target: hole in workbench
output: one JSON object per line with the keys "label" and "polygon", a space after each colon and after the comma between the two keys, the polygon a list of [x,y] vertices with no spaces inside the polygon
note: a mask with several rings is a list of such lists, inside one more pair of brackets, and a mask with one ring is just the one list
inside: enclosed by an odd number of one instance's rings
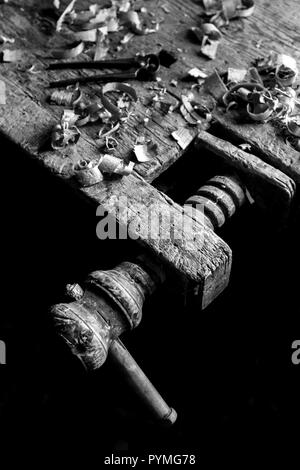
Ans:
{"label": "hole in workbench", "polygon": [[191,147],[178,160],[157,178],[152,183],[153,186],[166,194],[181,206],[189,196],[190,196],[211,177],[213,176],[217,170],[215,163],[210,157],[209,153],[205,150],[200,152],[197,150]]}
{"label": "hole in workbench", "polygon": [[[218,175],[225,175],[229,173],[239,174],[228,166],[215,154],[205,149],[197,150],[192,146],[184,155],[152,183],[156,188],[163,192],[180,205],[184,205],[185,201],[190,197],[196,194],[199,188],[206,184],[209,179]],[[218,234],[226,239],[228,235],[231,231],[231,227],[248,217],[251,212],[255,216],[255,210],[248,204],[246,204],[238,210],[238,219],[234,214],[230,219],[226,221],[225,225],[218,229]],[[212,134],[216,135],[215,130]]]}

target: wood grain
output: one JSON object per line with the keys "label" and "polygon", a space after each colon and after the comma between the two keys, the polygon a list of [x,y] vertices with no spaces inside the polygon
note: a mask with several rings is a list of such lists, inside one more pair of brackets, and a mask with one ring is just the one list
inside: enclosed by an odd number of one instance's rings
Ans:
{"label": "wood grain", "polygon": [[[131,236],[136,238],[146,251],[150,252],[158,262],[162,262],[170,270],[190,286],[198,286],[198,298],[202,308],[208,305],[228,284],[231,266],[231,251],[227,244],[209,229],[194,220],[194,237],[190,240],[185,231],[183,208],[149,184],[140,176],[133,174],[123,178],[114,180],[107,179],[92,187],[79,189],[83,195],[96,206],[100,205],[114,217],[121,226],[130,227]],[[37,104],[19,87],[9,84],[7,90],[8,98],[12,105],[12,119],[6,120],[4,109],[0,109],[0,119],[2,132],[18,145],[27,151],[30,156],[38,159],[51,171],[57,174],[61,162],[52,151],[39,152],[40,141],[44,134],[48,132],[55,120],[51,113]],[[96,151],[95,144],[82,138],[77,142],[78,152],[88,158],[93,159]],[[152,231],[159,236],[151,237],[148,229],[150,209],[155,224]],[[59,175],[77,189],[69,173]],[[171,220],[171,224],[175,232],[171,234],[168,224],[161,223],[161,220]],[[121,197],[126,206],[123,211],[117,211]],[[18,119],[22,114],[22,122]]]}
{"label": "wood grain", "polygon": [[[154,179],[180,157],[183,152],[169,134],[181,126],[189,126],[178,112],[165,116],[158,109],[151,117],[147,125],[142,124],[147,110],[146,103],[152,92],[153,83],[132,82],[139,96],[139,101],[133,114],[118,135],[119,145],[115,154],[123,159],[128,158],[137,136],[143,134],[157,144],[157,156],[148,163],[136,165],[134,174],[120,180],[107,180],[96,186],[80,190],[87,199],[96,205],[100,204],[111,213],[115,214],[116,198],[127,195],[128,209],[115,215],[121,225],[137,224],[132,230],[146,250],[193,286],[198,286],[200,302],[202,306],[208,305],[228,283],[231,261],[231,250],[215,233],[198,224],[199,239],[187,240],[182,237],[183,209],[146,182]],[[268,54],[270,49],[293,54],[299,64],[298,4],[296,0],[287,0],[283,6],[280,0],[258,2],[253,17],[244,21],[233,21],[225,32],[215,61],[209,61],[199,55],[199,44],[192,43],[187,35],[188,28],[198,24],[199,3],[186,0],[165,0],[171,13],[165,14],[156,0],[146,1],[147,10],[153,13],[155,18],[165,18],[157,34],[145,36],[134,36],[127,49],[117,53],[115,48],[125,31],[111,35],[111,56],[130,56],[136,53],[158,52],[162,48],[175,50],[180,57],[170,70],[162,67],[159,75],[168,89],[167,97],[179,96],[190,89],[190,85],[181,80],[189,68],[196,66],[210,73],[216,66],[219,70],[248,65],[253,58]],[[49,81],[54,79],[90,75],[91,71],[65,71],[60,73],[46,70],[51,50],[66,43],[66,36],[54,34],[41,11],[47,2],[16,0],[1,6],[0,17],[1,34],[16,38],[13,48],[22,50],[21,63],[1,64],[0,77],[6,84],[6,106],[0,106],[0,131],[55,173],[73,185],[63,153],[55,151],[40,151],[53,126],[59,121],[62,108],[49,105],[47,98]],[[238,138],[251,143],[264,160],[280,169],[299,183],[299,153],[291,151],[284,143],[280,135],[272,134],[264,142],[265,125],[256,125],[254,129],[232,122],[217,111],[215,117]],[[140,227],[147,227],[147,209],[152,205],[156,214],[171,215],[179,235],[176,240],[164,232],[158,239],[150,239]],[[100,127],[96,124],[84,128],[76,149],[67,149],[66,154],[72,159],[76,153],[96,162],[99,158],[99,150],[95,144],[95,138]],[[100,86],[96,84],[85,87],[85,93],[92,98],[99,98]],[[178,86],[173,90],[170,84],[171,79],[178,79]],[[33,74],[29,70],[34,63],[40,72]],[[78,0],[78,7],[89,4]],[[191,127],[191,131],[196,136],[198,129]],[[260,49],[256,49],[257,41],[262,41]],[[158,230],[164,230],[163,224],[158,223]],[[88,57],[84,54],[79,59]]]}
{"label": "wood grain", "polygon": [[[199,45],[192,42],[187,33],[189,28],[198,24],[198,16],[201,11],[200,2],[177,0],[169,0],[164,3],[169,6],[170,14],[165,13],[156,0],[148,0],[146,7],[153,14],[153,18],[163,19],[160,29],[156,34],[134,37],[124,51],[116,52],[116,46],[125,32],[111,34],[110,56],[129,56],[139,52],[157,52],[162,48],[177,51],[178,61],[169,69],[161,67],[160,76],[170,92],[178,96],[190,89],[190,84],[181,81],[189,68],[196,66],[209,73],[215,68],[226,70],[228,66],[235,67],[247,66],[256,57],[268,54],[270,50],[292,54],[300,64],[300,51],[299,16],[297,0],[288,0],[283,6],[280,0],[270,2],[266,0],[257,1],[253,16],[245,20],[232,21],[224,33],[216,60],[210,62],[199,54]],[[16,39],[14,47],[24,51],[21,65],[9,64],[1,67],[1,75],[3,79],[20,85],[28,95],[42,106],[47,108],[58,121],[62,108],[49,105],[46,100],[48,82],[59,77],[63,78],[94,74],[93,71],[79,71],[50,72],[45,70],[51,48],[65,42],[65,38],[58,35],[47,35],[44,31],[44,19],[41,8],[48,3],[28,0],[25,7],[21,0],[17,0],[1,7],[0,26],[2,33]],[[183,152],[170,135],[177,128],[188,125],[179,113],[175,112],[170,115],[163,115],[160,110],[155,110],[146,127],[143,123],[147,107],[142,103],[147,103],[153,91],[149,89],[154,83],[133,82],[140,99],[134,113],[127,124],[123,126],[118,137],[119,145],[115,154],[121,158],[127,158],[131,152],[137,136],[143,134],[158,145],[157,157],[150,162],[136,165],[136,171],[150,182],[181,156]],[[217,110],[216,117],[225,128],[246,142],[251,141],[264,160],[285,172],[298,182],[300,175],[299,163],[300,154],[287,146],[271,125],[239,125],[232,120],[229,114],[225,116]],[[89,126],[82,131],[86,138],[93,140],[100,126]],[[99,97],[100,86],[91,85],[84,88],[88,95]],[[33,63],[42,68],[43,72],[39,74],[32,74],[27,70]],[[178,79],[178,85],[175,89],[169,86],[171,79]],[[78,0],[78,8],[87,6],[90,2]],[[190,126],[190,131],[196,136],[196,129]],[[173,100],[172,95],[166,94],[166,100]],[[84,53],[81,58],[87,57]],[[259,42],[260,48],[256,47]]]}

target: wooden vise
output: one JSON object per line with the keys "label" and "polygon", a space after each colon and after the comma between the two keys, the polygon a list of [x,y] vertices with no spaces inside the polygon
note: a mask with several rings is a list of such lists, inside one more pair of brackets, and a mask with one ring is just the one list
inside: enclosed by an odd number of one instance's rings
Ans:
{"label": "wooden vise", "polygon": [[[175,272],[190,295],[196,296],[200,310],[204,308],[222,292],[229,282],[231,263],[231,251],[227,244],[213,232],[218,229],[244,204],[248,201],[248,191],[257,205],[273,214],[281,223],[287,220],[295,191],[295,184],[291,178],[258,158],[227,142],[202,130],[196,138],[196,147],[199,153],[204,148],[214,153],[227,163],[227,173],[214,176],[193,195],[189,197],[182,208],[167,197],[140,179],[123,179],[122,184],[134,185],[129,192],[133,210],[134,206],[134,195],[144,193],[145,209],[136,215],[140,223],[133,225],[140,228],[147,221],[147,201],[155,201],[156,207],[169,219],[168,211],[172,210],[174,217],[172,221],[182,236],[177,239],[168,238],[165,224],[159,218],[159,238],[146,241],[151,247],[153,256],[143,255],[132,261],[122,263],[112,270],[94,272],[89,275],[83,288],[76,284],[67,286],[67,293],[72,302],[55,305],[51,310],[57,331],[88,370],[94,370],[102,366],[109,353],[120,367],[128,380],[156,417],[166,424],[173,424],[176,419],[176,412],[167,405],[118,338],[125,331],[137,327],[141,321],[144,300],[170,275]],[[105,209],[115,216],[120,224],[131,216],[130,212],[114,211],[116,200],[110,201],[106,194]],[[196,236],[189,237],[183,230],[182,220],[185,216],[191,219],[191,230],[196,228]],[[145,238],[145,232],[140,232]]]}

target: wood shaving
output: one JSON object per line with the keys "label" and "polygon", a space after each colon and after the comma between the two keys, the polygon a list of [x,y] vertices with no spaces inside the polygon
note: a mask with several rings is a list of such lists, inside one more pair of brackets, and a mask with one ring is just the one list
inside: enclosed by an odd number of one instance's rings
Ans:
{"label": "wood shaving", "polygon": [[139,163],[142,163],[147,162],[153,159],[157,154],[157,144],[152,142],[153,141],[146,141],[145,137],[143,136],[138,138],[137,139],[134,148],[134,152],[135,156]]}
{"label": "wood shaving", "polygon": [[69,106],[76,106],[80,101],[82,97],[82,93],[78,86],[74,89],[60,90],[56,90],[51,93],[50,98],[50,102],[58,105]]}
{"label": "wood shaving", "polygon": [[296,60],[292,57],[284,54],[278,54],[276,61],[276,67],[275,74],[277,82],[282,86],[286,87],[287,86],[291,86],[295,81],[298,75],[298,71],[297,64]]}
{"label": "wood shaving", "polygon": [[120,109],[111,102],[105,95],[106,93],[113,92],[119,92],[126,93],[130,97],[132,101],[137,102],[137,96],[136,92],[134,88],[126,84],[117,82],[113,82],[107,84],[102,87],[101,96],[101,101],[103,106],[111,115],[113,120],[117,121],[121,119],[121,114]]}
{"label": "wood shaving", "polygon": [[192,77],[197,79],[199,78],[203,79],[207,78],[207,74],[201,70],[196,67],[194,67],[188,71],[188,75]]}
{"label": "wood shaving", "polygon": [[216,58],[218,46],[220,41],[211,40],[208,36],[204,36],[202,45],[200,50],[203,55],[205,56],[209,59],[213,60]]}
{"label": "wood shaving", "polygon": [[124,176],[131,174],[133,170],[134,166],[134,162],[125,163],[123,160],[112,155],[106,154],[104,154],[101,158],[99,164],[99,169],[104,173],[112,174],[116,174]]}
{"label": "wood shaving", "polygon": [[218,101],[222,99],[224,95],[228,90],[220,76],[217,71],[214,71],[210,76],[205,79],[204,86],[205,90],[209,92],[211,96],[212,96]]}
{"label": "wood shaving", "polygon": [[112,2],[113,6],[117,7],[119,12],[126,12],[130,9],[131,5],[130,1],[128,0],[112,0]]}
{"label": "wood shaving", "polygon": [[67,15],[69,15],[74,9],[75,4],[77,0],[72,0],[63,12],[61,16],[59,18],[56,24],[56,31],[59,32],[61,31],[64,21],[65,22]]}
{"label": "wood shaving", "polygon": [[300,138],[300,114],[292,116],[291,117],[287,119],[287,128],[290,134],[296,137]]}
{"label": "wood shaving", "polygon": [[228,70],[227,74],[228,74],[227,78],[227,82],[230,83],[237,83],[243,81],[245,78],[247,73],[247,69],[242,69],[228,68]]}
{"label": "wood shaving", "polygon": [[165,4],[161,5],[160,7],[165,13],[169,14],[170,12],[170,11],[167,5]]}
{"label": "wood shaving", "polygon": [[51,145],[53,149],[61,149],[71,144],[76,144],[80,136],[80,132],[75,125],[78,118],[74,112],[70,110],[64,110],[60,123],[55,126],[52,131],[51,138]]}
{"label": "wood shaving", "polygon": [[93,29],[76,32],[74,34],[75,38],[79,41],[90,42],[96,42],[97,36],[97,29],[95,28]]}
{"label": "wood shaving", "polygon": [[180,147],[184,150],[188,147],[193,140],[194,136],[186,127],[182,127],[171,133],[171,135],[177,142]]}
{"label": "wood shaving", "polygon": [[84,49],[84,42],[82,41],[81,41],[73,43],[64,49],[60,49],[54,50],[52,52],[52,56],[57,59],[63,59],[74,58],[82,53]]}
{"label": "wood shaving", "polygon": [[97,164],[90,161],[81,160],[75,168],[75,172],[74,177],[79,182],[80,186],[84,187],[88,187],[97,184],[103,180],[103,176]]}
{"label": "wood shaving", "polygon": [[19,50],[14,50],[6,49],[2,51],[2,61],[5,62],[9,63],[10,62],[16,62],[22,59],[23,53],[23,52]]}
{"label": "wood shaving", "polygon": [[120,42],[122,44],[127,44],[134,36],[134,34],[132,33],[127,33],[122,39]]}
{"label": "wood shaving", "polygon": [[12,44],[16,41],[15,40],[14,38],[10,38],[6,36],[2,35],[0,35],[0,44],[3,44],[8,43]]}

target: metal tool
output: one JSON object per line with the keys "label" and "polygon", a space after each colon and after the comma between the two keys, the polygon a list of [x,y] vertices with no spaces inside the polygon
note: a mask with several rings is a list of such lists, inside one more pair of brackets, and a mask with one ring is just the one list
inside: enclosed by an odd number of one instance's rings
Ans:
{"label": "metal tool", "polygon": [[153,79],[160,66],[160,61],[158,56],[154,54],[149,54],[144,56],[140,55],[133,58],[129,58],[112,60],[105,60],[89,62],[82,61],[80,62],[59,62],[50,64],[48,68],[50,70],[59,70],[72,69],[76,70],[81,69],[114,69],[118,68],[123,69],[128,69],[130,70],[120,73],[114,72],[106,74],[96,75],[85,77],[80,77],[52,82],[48,85],[51,87],[61,87],[79,83],[84,84],[92,82],[100,82],[121,81],[133,79],[142,80],[149,80]]}

